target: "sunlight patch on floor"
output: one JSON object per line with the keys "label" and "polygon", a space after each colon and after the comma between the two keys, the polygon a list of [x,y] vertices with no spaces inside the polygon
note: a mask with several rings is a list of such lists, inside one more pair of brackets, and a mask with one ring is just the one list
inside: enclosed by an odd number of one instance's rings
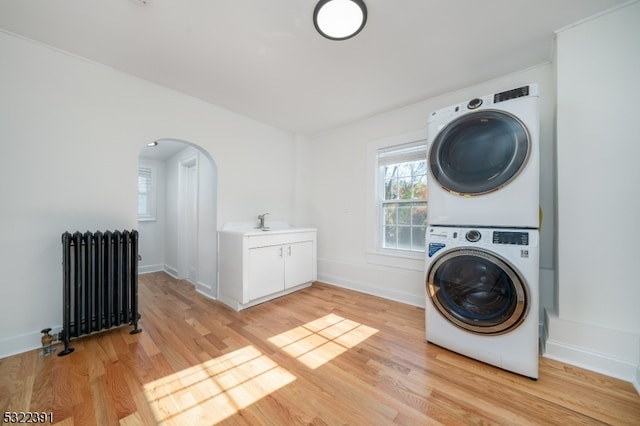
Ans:
{"label": "sunlight patch on floor", "polygon": [[260,399],[292,382],[297,378],[270,359],[253,346],[247,346],[241,349],[170,375],[144,385],[145,395],[159,424],[214,424],[230,416]]}
{"label": "sunlight patch on floor", "polygon": [[376,329],[334,314],[330,314],[270,338],[267,340],[312,369],[318,368],[378,332]]}

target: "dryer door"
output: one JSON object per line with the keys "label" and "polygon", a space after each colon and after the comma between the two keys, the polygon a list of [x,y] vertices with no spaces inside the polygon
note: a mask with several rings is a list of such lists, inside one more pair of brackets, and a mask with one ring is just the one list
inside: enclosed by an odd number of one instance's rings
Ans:
{"label": "dryer door", "polygon": [[464,115],[450,122],[439,132],[434,140],[429,152],[430,171],[433,177],[445,190],[463,195],[480,195],[500,189],[514,179],[525,166],[530,154],[531,144],[529,134],[525,126],[517,117],[504,111],[492,110],[482,110]]}
{"label": "dryer door", "polygon": [[528,310],[528,290],[525,282],[512,266],[492,252],[482,249],[462,247],[444,252],[432,265],[427,273],[427,293],[437,310],[452,323],[465,330],[483,334],[498,334],[510,331],[519,326],[525,318]]}

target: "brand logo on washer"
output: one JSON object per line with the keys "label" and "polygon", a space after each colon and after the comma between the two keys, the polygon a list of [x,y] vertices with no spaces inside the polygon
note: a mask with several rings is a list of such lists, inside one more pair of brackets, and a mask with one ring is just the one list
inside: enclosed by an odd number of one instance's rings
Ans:
{"label": "brand logo on washer", "polygon": [[525,249],[522,249],[521,252],[521,257],[524,258],[528,258],[529,256],[529,250]]}

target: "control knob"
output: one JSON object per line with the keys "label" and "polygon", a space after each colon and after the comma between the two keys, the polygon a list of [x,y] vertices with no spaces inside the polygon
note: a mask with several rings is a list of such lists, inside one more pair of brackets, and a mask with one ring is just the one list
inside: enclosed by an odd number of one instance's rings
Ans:
{"label": "control knob", "polygon": [[471,242],[476,242],[480,240],[481,239],[481,235],[480,231],[476,230],[471,230],[467,232],[465,236],[468,241]]}
{"label": "control knob", "polygon": [[478,98],[474,98],[468,102],[467,108],[471,110],[475,109],[481,106],[483,102],[482,99]]}

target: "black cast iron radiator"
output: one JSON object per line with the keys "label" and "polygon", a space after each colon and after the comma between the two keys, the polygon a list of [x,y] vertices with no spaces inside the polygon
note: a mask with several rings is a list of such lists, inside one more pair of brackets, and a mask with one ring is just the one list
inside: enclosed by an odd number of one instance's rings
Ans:
{"label": "black cast iron radiator", "polygon": [[70,339],[95,332],[129,324],[133,325],[134,329],[131,334],[142,331],[137,327],[140,316],[138,312],[138,231],[121,231],[73,233],[65,232],[62,236],[63,260],[63,329],[60,335],[65,347],[59,356],[71,353],[74,349],[69,347]]}

